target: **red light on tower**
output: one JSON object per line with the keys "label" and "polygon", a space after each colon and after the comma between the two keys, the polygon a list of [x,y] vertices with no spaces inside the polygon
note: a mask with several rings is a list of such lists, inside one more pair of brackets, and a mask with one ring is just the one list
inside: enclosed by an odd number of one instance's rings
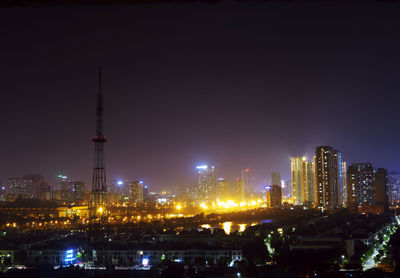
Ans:
{"label": "red light on tower", "polygon": [[245,169],[246,172],[250,172],[250,169],[246,168],[248,169]]}

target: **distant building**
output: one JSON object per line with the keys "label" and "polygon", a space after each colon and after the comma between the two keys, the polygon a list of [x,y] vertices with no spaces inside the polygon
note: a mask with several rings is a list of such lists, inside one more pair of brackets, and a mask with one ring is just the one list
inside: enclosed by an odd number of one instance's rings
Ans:
{"label": "distant building", "polygon": [[236,200],[237,201],[241,202],[245,200],[245,194],[243,181],[239,178],[236,178],[235,181],[234,191],[234,195]]}
{"label": "distant building", "polygon": [[281,184],[281,174],[278,172],[272,172],[271,177],[271,183],[272,185],[276,185],[280,186]]}
{"label": "distant building", "polygon": [[218,187],[217,194],[217,198],[220,200],[225,200],[229,199],[230,195],[230,185],[229,181],[222,178],[219,178],[217,182],[217,189]]}
{"label": "distant building", "polygon": [[348,167],[347,171],[348,195],[347,193],[348,202],[348,206],[352,207],[366,205],[371,205],[375,204],[375,198],[374,175],[374,169],[370,163],[353,163]]}
{"label": "distant building", "polygon": [[276,208],[281,206],[282,200],[282,196],[281,187],[277,185],[271,185],[265,187],[266,193],[266,204],[267,208]]}
{"label": "distant building", "polygon": [[396,171],[390,171],[388,175],[388,186],[389,202],[391,203],[400,201],[400,172]]}
{"label": "distant building", "polygon": [[85,197],[85,192],[86,186],[85,182],[81,181],[66,181],[61,184],[60,196],[60,200],[68,202],[80,203],[84,201]]}
{"label": "distant building", "polygon": [[25,175],[22,180],[22,194],[23,198],[34,198],[42,200],[50,200],[51,194],[51,189],[48,183],[44,181],[44,179],[42,175]]}
{"label": "distant building", "polygon": [[217,192],[217,188],[216,173],[214,166],[209,167],[208,165],[200,165],[196,167],[197,172],[196,181],[196,190],[197,200],[200,201],[212,201],[216,199]]}
{"label": "distant building", "polygon": [[241,178],[243,185],[244,196],[243,199],[247,196],[251,195],[253,192],[254,188],[251,188],[249,182],[249,175],[250,169],[247,168],[241,171]]}
{"label": "distant building", "polygon": [[329,146],[318,146],[316,149],[315,163],[316,187],[316,206],[323,208],[333,210],[342,206],[341,199],[342,201],[341,192],[343,191],[342,178],[342,174],[341,153]]}
{"label": "distant building", "polygon": [[149,200],[149,192],[148,187],[149,186],[145,185],[143,187],[143,201],[145,202]]}
{"label": "distant building", "polygon": [[22,186],[21,181],[19,178],[15,177],[11,177],[8,179],[7,190],[7,199],[10,200],[15,200],[18,196],[19,195],[24,193],[22,189]]}
{"label": "distant building", "polygon": [[378,168],[375,172],[374,180],[375,190],[375,202],[377,206],[382,208],[385,212],[389,211],[389,207],[388,188],[388,172],[386,169],[382,168]]}
{"label": "distant building", "polygon": [[130,198],[131,202],[138,203],[143,203],[144,199],[144,194],[143,196],[144,190],[144,186],[142,181],[135,181],[130,183]]}

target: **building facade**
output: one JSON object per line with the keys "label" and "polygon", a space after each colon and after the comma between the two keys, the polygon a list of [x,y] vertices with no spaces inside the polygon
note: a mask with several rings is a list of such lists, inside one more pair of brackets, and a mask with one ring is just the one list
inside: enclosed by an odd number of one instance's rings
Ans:
{"label": "building facade", "polygon": [[389,203],[399,202],[400,200],[400,172],[396,171],[392,171],[388,173],[388,187],[389,199]]}
{"label": "building facade", "polygon": [[347,180],[348,184],[347,186],[348,192],[347,196],[348,200],[348,206],[351,207],[367,205],[371,205],[375,204],[375,196],[374,173],[374,169],[370,163],[353,163],[348,167],[347,172]]}
{"label": "building facade", "polygon": [[276,185],[280,186],[281,184],[281,174],[278,172],[272,172],[271,177],[271,183],[272,185]]}
{"label": "building facade", "polygon": [[322,208],[332,210],[336,209],[342,206],[341,202],[342,182],[342,174],[341,155],[339,151],[335,150],[329,146],[319,146],[316,148],[315,165],[315,172],[316,190],[315,194],[316,206]]}
{"label": "building facade", "polygon": [[265,187],[266,193],[266,204],[267,208],[277,208],[281,207],[282,201],[282,194],[281,187],[277,185],[271,185]]}
{"label": "building facade", "polygon": [[143,203],[144,199],[144,186],[142,181],[135,181],[130,183],[130,201],[134,203]]}
{"label": "building facade", "polygon": [[216,199],[217,191],[216,171],[214,166],[209,167],[208,165],[201,165],[196,167],[197,172],[196,179],[196,190],[197,200],[202,201],[212,201]]}
{"label": "building facade", "polygon": [[291,157],[291,167],[292,189],[292,193],[293,203],[296,205],[305,205],[312,206],[315,202],[315,166],[313,162],[307,161],[305,157]]}

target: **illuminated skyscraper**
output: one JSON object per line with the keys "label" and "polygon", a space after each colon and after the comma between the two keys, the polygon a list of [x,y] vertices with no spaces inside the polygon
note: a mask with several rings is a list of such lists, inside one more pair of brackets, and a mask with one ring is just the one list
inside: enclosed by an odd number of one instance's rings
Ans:
{"label": "illuminated skyscraper", "polygon": [[348,192],[347,175],[347,166],[346,162],[342,162],[342,175],[343,199],[342,205],[343,207],[347,207],[348,199]]}
{"label": "illuminated skyscraper", "polygon": [[200,201],[212,201],[216,199],[217,195],[217,189],[216,172],[214,166],[209,167],[208,165],[200,165],[196,167],[197,172],[196,185],[196,189],[197,199]]}
{"label": "illuminated skyscraper", "polygon": [[303,203],[308,205],[310,206],[314,204],[315,204],[315,166],[314,162],[303,160],[302,163],[303,173],[302,177],[303,193],[304,191],[303,198]]}
{"label": "illuminated skyscraper", "polygon": [[400,172],[394,171],[393,171],[388,174],[388,183],[389,183],[388,187],[389,201],[390,203],[400,201]]}
{"label": "illuminated skyscraper", "polygon": [[328,146],[320,146],[316,148],[315,169],[316,173],[316,205],[323,208],[333,210],[337,208],[342,206],[341,200],[342,198],[340,192],[342,192],[342,176],[341,153]]}
{"label": "illuminated skyscraper", "polygon": [[293,201],[295,205],[311,205],[315,202],[314,179],[314,162],[307,161],[305,157],[291,157],[291,166],[292,188],[292,195]]}
{"label": "illuminated skyscraper", "polygon": [[292,194],[293,202],[295,205],[299,205],[303,204],[303,199],[304,201],[303,194],[303,167],[302,158],[298,157],[292,157],[291,160],[291,172]]}
{"label": "illuminated skyscraper", "polygon": [[375,198],[374,175],[374,169],[370,163],[354,163],[349,166],[347,170],[348,194],[348,207],[355,207],[365,205],[371,205],[375,204]]}
{"label": "illuminated skyscraper", "polygon": [[143,181],[135,181],[130,183],[130,198],[131,202],[138,203],[143,203],[144,199],[144,188]]}
{"label": "illuminated skyscraper", "polygon": [[336,194],[335,198],[337,201],[337,207],[343,207],[343,185],[342,166],[342,157],[340,152],[336,150],[334,150],[334,170],[335,174],[334,178],[336,186],[336,189],[335,194]]}
{"label": "illuminated skyscraper", "polygon": [[281,174],[278,172],[272,172],[271,177],[271,183],[272,185],[276,185],[280,186],[281,184]]}

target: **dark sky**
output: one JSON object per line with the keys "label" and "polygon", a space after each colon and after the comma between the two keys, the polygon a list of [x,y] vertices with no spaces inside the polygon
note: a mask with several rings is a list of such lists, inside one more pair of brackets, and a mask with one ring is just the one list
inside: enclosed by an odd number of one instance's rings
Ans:
{"label": "dark sky", "polygon": [[274,170],[282,172],[284,178],[289,179],[291,155],[312,155],[316,145],[330,145],[342,151],[344,160],[350,162],[370,162],[377,167],[385,167],[391,170],[400,169],[399,93],[400,89],[400,2],[359,1],[351,4],[331,1],[299,1],[257,2],[224,1],[214,4],[201,3],[97,6],[0,7],[0,120],[1,126],[0,149],[0,180],[6,182],[8,177],[40,172],[52,183],[59,171],[72,178],[90,181],[93,167],[93,145],[91,139],[95,132],[95,96],[97,89],[97,66],[103,65],[105,109],[106,161],[108,178],[144,179],[152,190],[194,184],[194,167],[201,162],[216,165],[219,177],[234,179],[243,168],[250,168],[259,185]]}

